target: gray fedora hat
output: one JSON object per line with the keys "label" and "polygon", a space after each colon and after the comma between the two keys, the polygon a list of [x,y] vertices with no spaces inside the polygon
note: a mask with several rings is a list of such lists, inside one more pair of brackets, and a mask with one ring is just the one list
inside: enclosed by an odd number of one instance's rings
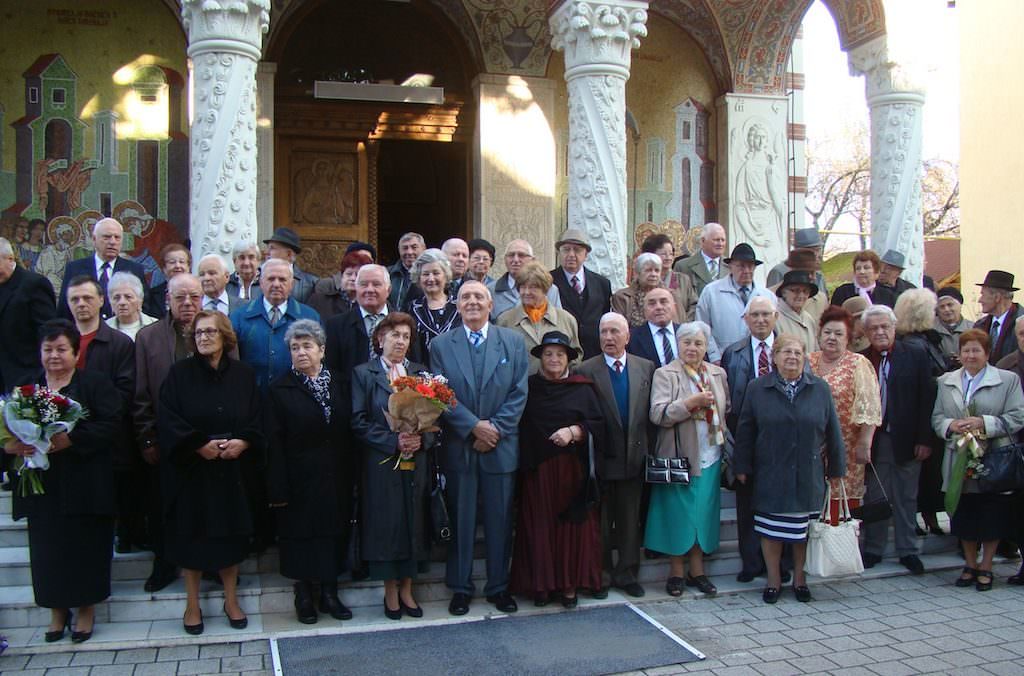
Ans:
{"label": "gray fedora hat", "polygon": [[593,249],[586,235],[582,230],[573,228],[567,228],[562,234],[558,241],[555,242],[556,249],[567,243],[576,244],[585,247],[589,253]]}
{"label": "gray fedora hat", "polygon": [[803,228],[795,230],[794,241],[794,248],[799,248],[822,247],[823,243],[817,228]]}
{"label": "gray fedora hat", "polygon": [[290,228],[286,227],[281,227],[276,229],[270,238],[263,240],[264,244],[273,242],[281,244],[290,248],[299,254],[302,251],[300,238],[296,232]]}
{"label": "gray fedora hat", "polygon": [[890,249],[881,257],[881,262],[898,268],[903,269],[906,267],[906,260],[904,254],[898,251]]}

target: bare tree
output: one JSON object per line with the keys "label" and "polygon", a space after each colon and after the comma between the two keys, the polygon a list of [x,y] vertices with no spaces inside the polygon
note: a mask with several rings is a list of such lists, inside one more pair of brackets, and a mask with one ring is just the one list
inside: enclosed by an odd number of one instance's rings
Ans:
{"label": "bare tree", "polygon": [[925,237],[959,237],[960,218],[958,164],[939,158],[933,158],[923,162],[924,168],[922,183],[922,218]]}

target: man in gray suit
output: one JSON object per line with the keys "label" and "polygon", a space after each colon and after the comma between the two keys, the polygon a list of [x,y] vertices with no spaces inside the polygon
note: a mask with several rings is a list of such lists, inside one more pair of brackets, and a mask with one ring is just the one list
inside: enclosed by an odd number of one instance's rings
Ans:
{"label": "man in gray suit", "polygon": [[518,332],[489,324],[493,303],[489,289],[481,282],[467,281],[460,287],[457,304],[464,325],[439,336],[430,343],[431,365],[446,377],[459,403],[442,416],[443,447],[450,502],[454,508],[455,528],[447,563],[446,584],[455,592],[448,608],[451,615],[467,614],[474,589],[472,572],[478,493],[482,503],[486,553],[487,583],[484,590],[488,601],[504,613],[517,611],[516,602],[507,590],[513,525],[512,503],[518,459],[518,424],[526,404],[528,358],[523,340]]}
{"label": "man in gray suit", "polygon": [[[656,366],[650,361],[641,357],[625,354],[630,332],[626,318],[614,311],[603,315],[599,324],[601,354],[586,360],[578,367],[577,373],[591,380],[596,388],[605,421],[605,436],[609,448],[596,459],[602,490],[602,540],[604,552],[603,574],[611,585],[634,597],[644,597],[644,589],[638,582],[641,539],[640,524],[644,461],[654,437],[650,431],[649,412],[652,378]],[[612,553],[617,548],[619,558],[613,564]]]}
{"label": "man in gray suit", "polygon": [[238,307],[245,303],[239,297],[228,293],[226,289],[229,278],[229,271],[223,259],[217,254],[208,254],[199,261],[198,268],[198,277],[202,286],[204,296],[202,301],[204,310],[216,311],[228,316]]}
{"label": "man in gray suit", "polygon": [[711,282],[729,275],[729,269],[727,265],[723,265],[722,257],[726,250],[726,233],[720,224],[712,222],[703,226],[701,241],[701,250],[696,254],[678,261],[674,265],[674,270],[689,276],[699,297],[705,286]]}

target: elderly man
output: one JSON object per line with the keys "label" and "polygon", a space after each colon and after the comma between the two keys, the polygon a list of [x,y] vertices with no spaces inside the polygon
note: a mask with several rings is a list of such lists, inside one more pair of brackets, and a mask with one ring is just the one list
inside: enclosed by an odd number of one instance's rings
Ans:
{"label": "elderly man", "polygon": [[995,364],[1004,357],[1012,353],[1015,349],[1013,334],[1014,324],[1017,318],[1024,315],[1024,308],[1013,301],[1013,294],[1019,289],[1014,286],[1014,275],[1008,272],[999,270],[990,270],[981,284],[980,303],[982,311],[987,315],[973,325],[978,328],[987,332],[991,340],[990,364]]}
{"label": "elderly man", "polygon": [[[874,472],[878,480],[867,480],[864,502],[869,503],[887,499],[892,506],[896,553],[901,564],[915,574],[924,573],[924,567],[917,555],[918,549],[915,533],[919,476],[922,462],[931,454],[932,432],[930,422],[936,391],[929,356],[922,346],[896,339],[896,318],[892,309],[882,305],[874,305],[865,310],[862,321],[870,346],[863,354],[871,361],[878,375],[882,408],[882,425],[875,430],[871,452]],[[867,569],[880,562],[886,545],[890,519],[864,524],[863,562]]]}
{"label": "elderly man", "polygon": [[610,281],[605,277],[586,268],[584,264],[592,248],[585,233],[581,230],[567,229],[555,245],[561,260],[561,266],[549,272],[558,291],[562,308],[575,317],[578,325],[578,333],[584,359],[588,359],[601,353],[599,325],[602,316],[609,311],[612,292]]}
{"label": "elderly man", "polygon": [[[107,299],[106,288],[110,278],[115,272],[124,271],[134,274],[146,286],[145,271],[139,263],[120,256],[124,232],[120,223],[112,218],[103,218],[95,223],[92,233],[95,249],[93,257],[70,261],[65,268],[62,285],[58,299],[58,315],[68,319],[74,319],[66,303],[68,284],[70,280],[83,275],[87,275],[98,281],[102,290],[101,318],[105,320],[114,315]],[[148,293],[143,305],[143,311],[152,316],[162,316],[165,312],[163,298],[154,299],[152,293]]]}
{"label": "elderly man", "polygon": [[[747,330],[742,318],[744,310],[755,285],[753,277],[756,266],[761,265],[762,261],[758,260],[752,247],[746,243],[739,243],[733,250],[730,257],[723,259],[729,269],[729,275],[708,284],[701,293],[695,315],[698,320],[710,325],[715,344],[724,346],[731,345],[744,336]],[[709,345],[708,358],[714,362],[719,362],[720,354],[716,351],[712,352]]]}
{"label": "elderly man", "polygon": [[223,259],[217,254],[208,254],[199,261],[198,270],[198,275],[203,291],[203,310],[216,311],[228,316],[244,303],[241,299],[227,293],[226,288],[229,278],[229,272]]}
{"label": "elderly man", "polygon": [[168,284],[169,314],[157,322],[141,329],[136,336],[135,355],[136,376],[134,400],[131,408],[136,441],[144,463],[146,497],[145,504],[149,538],[154,554],[152,570],[144,586],[146,592],[159,591],[178,578],[176,567],[165,558],[165,546],[159,465],[160,451],[157,441],[156,423],[160,389],[173,363],[192,355],[192,346],[188,330],[196,314],[200,310],[203,296],[200,281],[193,274],[185,273],[172,278]]}
{"label": "elderly man", "polygon": [[679,355],[675,332],[679,324],[673,321],[675,314],[675,303],[669,290],[658,287],[647,292],[644,299],[644,315],[648,323],[632,328],[628,342],[628,352],[650,361],[657,367],[666,366]]}
{"label": "elderly man", "polygon": [[674,270],[690,277],[697,295],[701,294],[706,285],[716,280],[726,277],[729,273],[727,266],[722,264],[722,257],[726,250],[726,234],[724,229],[719,223],[709,222],[703,226],[701,241],[701,249],[699,254],[679,260],[674,264]]}
{"label": "elderly man", "polygon": [[904,253],[894,250],[888,250],[881,258],[881,264],[878,278],[878,282],[892,291],[894,298],[898,298],[906,290],[917,288],[916,285],[900,277],[906,266]]}
{"label": "elderly man", "polygon": [[[828,294],[825,284],[824,276],[820,273],[820,265],[823,258],[823,249],[824,245],[816,227],[797,229],[794,234],[794,247],[790,254],[798,250],[809,250],[814,256],[817,270],[816,281],[820,290]],[[793,269],[806,269],[806,263],[794,265],[791,256],[784,261],[776,265],[768,274],[766,280],[766,286],[770,287],[780,283],[786,272]]]}
{"label": "elderly man", "polygon": [[259,246],[255,243],[240,239],[235,245],[232,251],[232,258],[235,271],[229,275],[229,279],[226,288],[229,296],[236,297],[243,301],[253,300],[260,292],[259,285],[259,268],[262,256]]}
{"label": "elderly man", "polygon": [[934,327],[941,337],[941,348],[944,355],[954,363],[959,364],[959,337],[963,332],[972,327],[972,323],[962,317],[963,296],[956,287],[947,286],[938,290],[937,295],[936,317]]}
{"label": "elderly man", "polygon": [[306,303],[318,280],[316,276],[301,270],[295,261],[302,250],[300,237],[290,228],[282,227],[276,229],[271,237],[263,241],[267,246],[267,259],[277,259],[285,261],[289,264],[293,278],[290,296],[300,303]]}
{"label": "elderly man", "polygon": [[819,289],[811,272],[803,270],[791,270],[786,272],[781,283],[776,290],[776,294],[780,300],[778,304],[778,320],[777,324],[779,333],[788,333],[799,337],[803,343],[806,355],[818,350],[818,323],[804,310],[808,299],[817,296]]}
{"label": "elderly man", "polygon": [[17,265],[12,244],[6,238],[0,238],[0,324],[3,328],[0,332],[0,394],[6,395],[15,386],[29,383],[40,371],[38,330],[41,325],[55,316],[56,311],[53,287],[47,278]]}
{"label": "elderly man", "polygon": [[407,232],[400,237],[398,245],[399,260],[388,269],[390,292],[387,302],[395,309],[405,307],[408,300],[409,293],[413,286],[411,279],[411,271],[414,263],[419,256],[426,248],[423,236],[415,232]]}
{"label": "elderly man", "polygon": [[[634,597],[644,597],[644,589],[638,582],[641,540],[640,527],[644,464],[655,438],[649,419],[651,387],[655,365],[649,360],[625,353],[630,333],[627,320],[618,313],[609,312],[601,317],[599,324],[601,354],[586,360],[578,367],[577,373],[593,381],[603,413],[607,448],[597,459],[597,471],[602,487],[602,541],[604,552],[603,574],[605,583],[615,587]],[[613,560],[614,550],[619,555]]]}
{"label": "elderly man", "polygon": [[462,282],[469,268],[469,262],[470,252],[469,247],[466,241],[458,237],[447,239],[442,245],[441,250],[448,258],[452,273],[452,279],[449,285],[449,291],[450,295],[457,296],[458,289]]}
{"label": "elderly man", "polygon": [[450,502],[455,512],[455,527],[447,563],[446,583],[454,592],[448,611],[454,615],[466,615],[474,590],[472,575],[478,499],[481,505],[485,539],[487,583],[484,590],[487,600],[503,612],[517,611],[517,603],[507,590],[512,537],[513,515],[512,507],[518,458],[518,425],[526,403],[528,359],[523,339],[518,332],[491,324],[492,302],[488,289],[480,282],[468,281],[460,288],[457,304],[464,325],[440,335],[429,344],[431,363],[439,373],[447,377],[459,404],[442,415],[443,449]]}
{"label": "elderly man", "polygon": [[[525,265],[534,260],[533,248],[527,241],[520,239],[513,239],[506,247],[504,257],[507,272],[496,281],[493,290],[493,308],[491,318],[492,322],[504,312],[518,304],[520,300],[519,293],[516,287],[516,277]],[[562,308],[558,288],[553,284],[547,294],[549,304],[553,307]]]}
{"label": "elderly man", "polygon": [[490,270],[495,260],[496,252],[495,247],[487,239],[478,238],[469,240],[468,245],[470,255],[469,262],[469,267],[466,274],[466,278],[482,282],[493,292],[496,280],[490,276]]}

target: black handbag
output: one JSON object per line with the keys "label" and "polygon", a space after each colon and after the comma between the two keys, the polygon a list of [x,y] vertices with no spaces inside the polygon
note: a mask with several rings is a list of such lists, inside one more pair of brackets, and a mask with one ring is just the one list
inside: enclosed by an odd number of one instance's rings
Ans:
{"label": "black handbag", "polygon": [[430,532],[432,541],[436,544],[448,543],[451,539],[452,535],[451,525],[446,501],[445,486],[445,477],[441,472],[437,462],[435,452],[431,452],[431,488],[429,498],[430,524]]}
{"label": "black handbag", "polygon": [[665,458],[649,455],[646,462],[645,475],[645,482],[651,484],[668,484],[689,485],[689,464],[687,459],[675,457]]}
{"label": "black handbag", "polygon": [[982,463],[985,468],[985,474],[978,477],[979,490],[983,493],[1000,493],[1024,489],[1024,444],[1014,443],[995,448],[989,448],[981,458]]}
{"label": "black handbag", "polygon": [[868,462],[868,466],[878,485],[882,493],[882,499],[871,502],[864,502],[859,506],[850,510],[851,516],[865,523],[870,523],[888,520],[893,514],[892,506],[876,473],[872,463]]}

